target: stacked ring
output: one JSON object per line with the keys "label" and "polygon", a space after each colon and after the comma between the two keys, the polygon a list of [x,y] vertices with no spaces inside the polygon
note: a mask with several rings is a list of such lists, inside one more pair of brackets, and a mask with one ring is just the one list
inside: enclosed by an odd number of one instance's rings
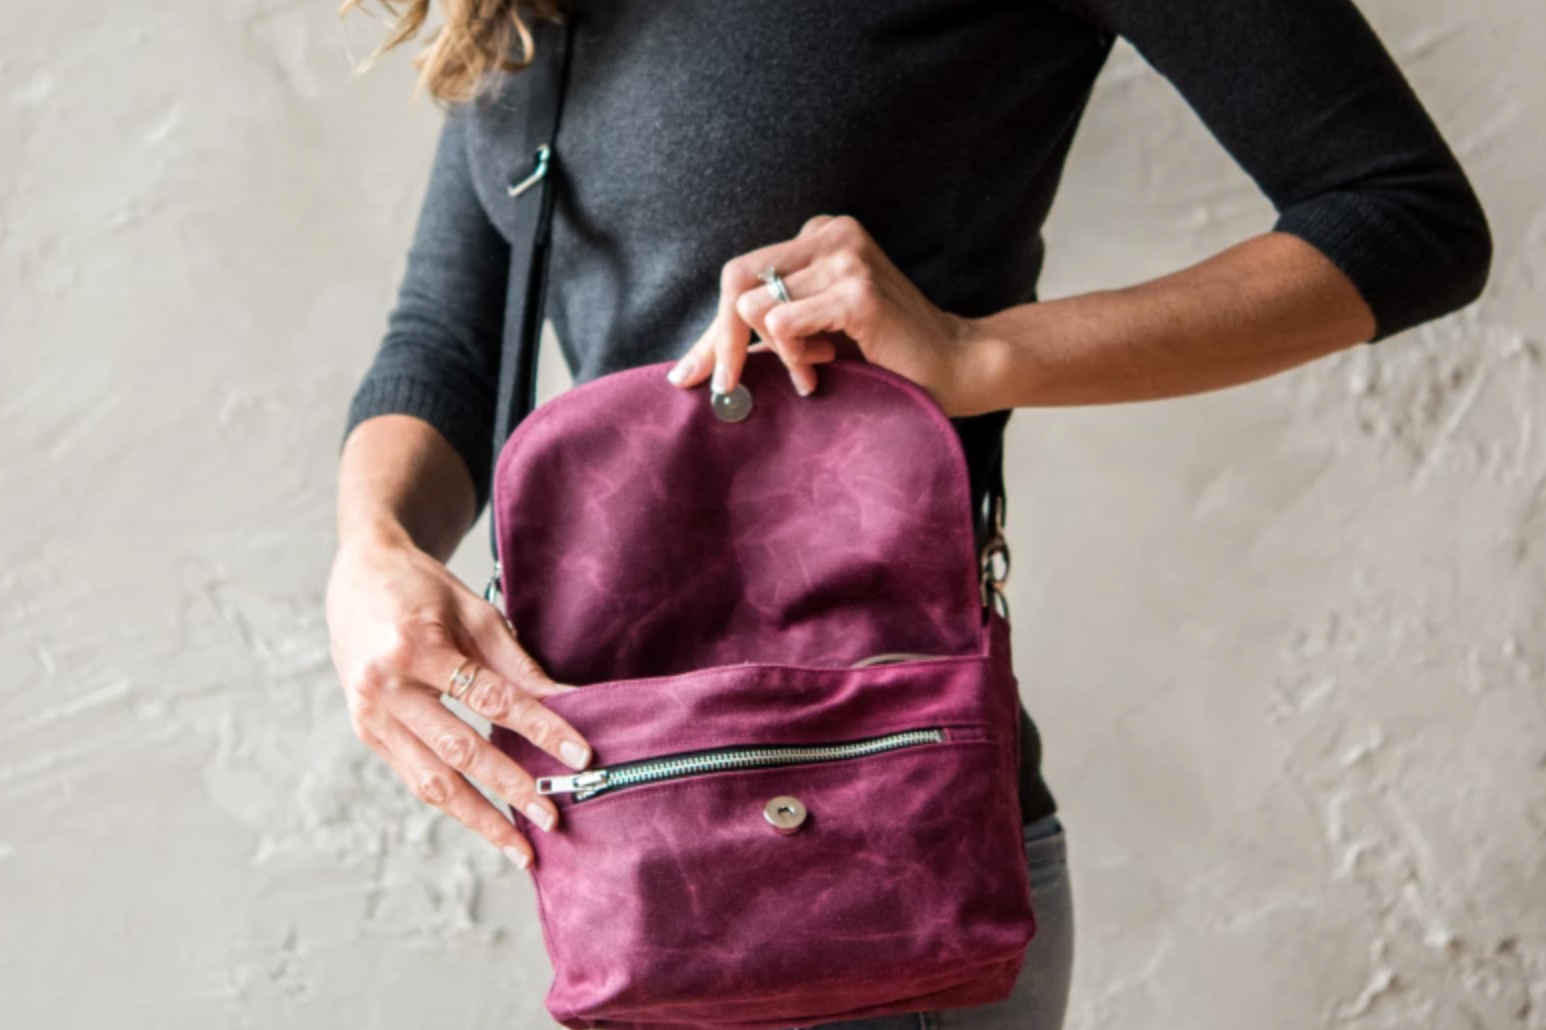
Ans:
{"label": "stacked ring", "polygon": [[776,300],[781,303],[787,303],[791,299],[784,282],[774,267],[770,266],[757,275],[766,285]]}
{"label": "stacked ring", "polygon": [[476,677],[476,665],[473,670],[464,672],[463,668],[472,660],[469,658],[463,658],[451,675],[449,693],[451,697],[459,701],[470,689]]}

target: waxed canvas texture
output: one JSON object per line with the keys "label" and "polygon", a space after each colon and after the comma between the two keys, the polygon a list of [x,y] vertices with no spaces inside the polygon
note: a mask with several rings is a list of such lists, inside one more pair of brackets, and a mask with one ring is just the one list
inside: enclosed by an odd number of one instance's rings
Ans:
{"label": "waxed canvas texture", "polygon": [[571,683],[675,673],[705,666],[755,660],[847,665],[870,654],[893,651],[962,655],[976,651],[979,606],[969,488],[960,445],[943,413],[920,388],[883,368],[856,360],[828,364],[814,396],[799,398],[774,354],[749,354],[742,381],[753,395],[752,413],[738,424],[720,421],[711,411],[707,386],[685,392],[664,380],[668,364],[645,365],[581,385],[522,420],[497,462],[493,501],[500,535],[519,543],[501,557],[507,613],[534,657],[558,680]]}
{"label": "waxed canvas texture", "polygon": [[[620,788],[583,801],[558,793],[559,828],[546,834],[515,812],[537,855],[531,872],[554,977],[545,1005],[567,1028],[777,1030],[827,1021],[988,1003],[1008,997],[1035,925],[1024,869],[1016,775],[1020,725],[1007,622],[981,607],[965,461],[949,422],[923,391],[894,373],[856,360],[823,365],[817,395],[800,399],[773,354],[750,354],[744,376],[754,408],[739,424],[718,419],[703,388],[684,391],[664,382],[665,364],[603,376],[562,395],[523,421],[500,454],[493,492],[506,609],[524,645],[555,678],[584,688],[544,700],[592,742],[594,767],[730,745],[832,744],[928,726],[944,729],[945,740],[836,761],[721,771]],[[492,741],[536,777],[572,771],[515,733],[495,725]],[[808,814],[796,832],[780,835],[763,816],[764,803],[778,795],[798,796]],[[853,669],[854,661],[892,651],[938,656]]]}

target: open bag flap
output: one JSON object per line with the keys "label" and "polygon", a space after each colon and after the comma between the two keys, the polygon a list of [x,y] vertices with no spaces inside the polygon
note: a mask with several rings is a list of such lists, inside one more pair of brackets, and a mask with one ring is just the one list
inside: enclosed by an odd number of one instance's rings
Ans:
{"label": "open bag flap", "polygon": [[750,353],[741,380],[752,397],[751,411],[742,421],[727,421],[714,411],[707,384],[686,391],[665,381],[670,362],[638,367],[581,384],[539,408],[519,425],[500,454],[492,487],[505,608],[525,649],[558,681],[575,684],[664,675],[749,661],[839,667],[882,653],[977,655],[984,647],[970,489],[960,440],[943,412],[920,387],[880,366],[848,358],[819,366],[820,385],[811,397],[799,397],[776,354]]}

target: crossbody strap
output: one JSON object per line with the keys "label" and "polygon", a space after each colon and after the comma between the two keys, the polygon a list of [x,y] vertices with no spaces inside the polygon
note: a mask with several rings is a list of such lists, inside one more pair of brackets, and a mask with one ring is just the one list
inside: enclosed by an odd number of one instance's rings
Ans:
{"label": "crossbody strap", "polygon": [[[557,158],[556,144],[572,56],[573,14],[566,11],[558,31],[558,50],[543,45],[543,30],[553,28],[553,22],[540,23],[533,31],[537,44],[533,65],[520,74],[533,75],[526,105],[525,140],[541,140],[534,150],[531,168],[519,170],[506,189],[515,210],[504,338],[516,341],[513,350],[506,347],[499,371],[493,455],[498,458],[509,435],[536,405],[536,371],[543,315],[554,192],[549,184]],[[497,560],[499,539],[492,511],[489,518],[491,550]]]}

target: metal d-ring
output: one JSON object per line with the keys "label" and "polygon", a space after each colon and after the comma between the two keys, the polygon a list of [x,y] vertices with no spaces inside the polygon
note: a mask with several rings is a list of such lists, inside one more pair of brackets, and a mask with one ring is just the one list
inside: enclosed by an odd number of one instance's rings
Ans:
{"label": "metal d-ring", "polygon": [[542,144],[536,150],[534,171],[518,182],[510,184],[507,188],[508,195],[512,198],[518,196],[534,185],[546,175],[549,167],[551,151],[548,144]]}

